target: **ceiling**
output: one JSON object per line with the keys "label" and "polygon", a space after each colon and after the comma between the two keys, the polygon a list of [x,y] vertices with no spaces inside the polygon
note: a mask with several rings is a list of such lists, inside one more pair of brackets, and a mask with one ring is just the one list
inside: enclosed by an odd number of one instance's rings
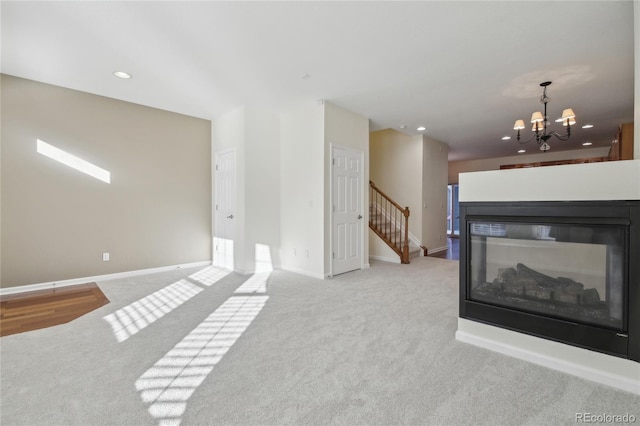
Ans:
{"label": "ceiling", "polygon": [[[569,142],[550,142],[553,150],[582,149],[582,142],[591,141],[594,147],[609,145],[619,123],[633,121],[633,1],[524,1],[300,2],[145,2],[1,2],[1,69],[3,73],[202,118],[210,119],[244,104],[284,111],[299,103],[323,99],[369,118],[371,130],[393,128],[411,135],[424,134],[450,145],[449,161],[514,155],[520,147],[514,140],[504,141],[500,137],[516,133],[512,129],[515,119],[528,120],[532,112],[541,110],[539,82],[554,81],[548,90],[551,123],[564,109],[572,106],[579,121]],[[129,81],[116,78],[112,73],[120,69],[134,76]],[[534,141],[524,146],[529,153],[539,152]],[[585,123],[595,124],[590,130],[580,128]],[[416,130],[421,125],[427,127],[423,133]]]}

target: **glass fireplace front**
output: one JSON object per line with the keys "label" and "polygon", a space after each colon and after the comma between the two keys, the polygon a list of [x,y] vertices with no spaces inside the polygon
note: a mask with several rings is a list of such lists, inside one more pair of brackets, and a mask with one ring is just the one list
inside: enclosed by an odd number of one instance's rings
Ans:
{"label": "glass fireplace front", "polygon": [[470,274],[471,278],[470,299],[539,314],[622,330],[624,317],[623,303],[624,283],[624,227],[613,225],[585,225],[534,223],[518,223],[482,220],[469,222]]}
{"label": "glass fireplace front", "polygon": [[640,362],[640,201],[546,201],[538,202],[460,202],[460,317],[634,360]]}

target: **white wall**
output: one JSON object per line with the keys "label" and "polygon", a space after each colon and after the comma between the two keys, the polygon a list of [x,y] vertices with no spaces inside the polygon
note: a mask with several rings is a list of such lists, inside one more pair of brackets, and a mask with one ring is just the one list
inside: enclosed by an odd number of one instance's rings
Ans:
{"label": "white wall", "polygon": [[[280,240],[280,125],[278,115],[269,111],[248,107],[241,107],[223,115],[212,123],[212,143],[213,161],[215,161],[215,153],[232,149],[236,151],[236,206],[234,214],[235,228],[234,251],[234,271],[245,274],[254,273],[256,264],[255,253],[256,244],[264,244],[271,248],[272,259],[278,267]],[[215,173],[212,172],[212,188],[215,188]]]}
{"label": "white wall", "polygon": [[592,200],[640,200],[640,160],[627,160],[564,165],[557,166],[486,171],[460,174],[459,202],[506,201],[569,201]]}
{"label": "white wall", "polygon": [[[239,273],[252,273],[255,268],[255,249],[257,243],[270,246],[273,266],[321,278],[329,274],[331,265],[330,230],[330,143],[356,149],[364,153],[364,180],[362,189],[365,195],[365,205],[368,204],[369,147],[368,130],[368,119],[328,103],[307,102],[299,104],[287,111],[276,113],[252,107],[242,107],[224,114],[212,124],[212,145],[214,154],[232,148],[236,150],[236,235],[234,247],[234,268]],[[368,262],[368,234],[364,234],[363,262]]]}
{"label": "white wall", "polygon": [[607,156],[609,151],[609,146],[602,148],[586,148],[578,150],[564,151],[550,151],[545,153],[511,156],[494,158],[453,162],[449,162],[448,183],[458,183],[458,177],[459,173],[478,171],[499,170],[501,165],[508,165],[537,162],[566,160],[584,158],[593,158]]}
{"label": "white wall", "polygon": [[[245,143],[245,109],[241,107],[228,112],[224,114],[212,122],[212,164],[215,164],[215,154],[232,149],[235,150],[236,164],[235,189],[236,193],[236,206],[234,214],[235,220],[234,261],[234,268],[237,268],[236,261],[242,257],[245,251],[244,243],[245,237],[245,229],[244,225],[245,211],[244,201],[245,187],[245,175],[244,171],[245,165],[244,159]],[[215,226],[215,206],[212,206],[213,236],[217,236]],[[216,189],[215,182],[215,168],[212,166],[212,189]],[[212,200],[215,204],[215,193]]]}
{"label": "white wall", "polygon": [[426,246],[429,252],[444,250],[447,246],[446,238],[447,196],[448,145],[423,135],[423,157],[422,200],[423,204],[422,219],[422,244]]}
{"label": "white wall", "polygon": [[320,278],[324,277],[324,151],[324,105],[312,101],[281,114],[280,186],[281,190],[280,209],[280,219],[281,267],[286,270],[302,273]]}
{"label": "white wall", "polygon": [[[280,245],[280,171],[281,167],[280,148],[280,117],[273,112],[267,110],[255,108],[245,108],[245,197],[244,201],[246,222],[244,268],[245,272],[254,272],[256,268],[255,252],[257,244],[268,246],[271,253],[270,260],[274,268],[280,267],[279,255]],[[258,259],[258,261],[265,261],[268,259]]]}
{"label": "white wall", "polygon": [[324,162],[325,166],[324,183],[324,204],[325,208],[324,229],[325,250],[324,255],[324,268],[325,274],[329,274],[331,269],[332,251],[330,242],[331,232],[331,190],[330,186],[331,166],[331,144],[358,150],[364,153],[364,165],[362,189],[364,195],[363,216],[363,260],[366,266],[368,262],[369,254],[367,225],[368,221],[368,184],[370,153],[369,142],[369,120],[366,118],[325,101],[324,106]]}

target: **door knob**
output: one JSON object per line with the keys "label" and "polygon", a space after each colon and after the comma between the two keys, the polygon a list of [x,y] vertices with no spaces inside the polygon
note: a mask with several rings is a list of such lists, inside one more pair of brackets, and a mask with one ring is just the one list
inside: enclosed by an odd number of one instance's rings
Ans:
{"label": "door knob", "polygon": [[362,219],[364,217],[362,215],[358,215],[358,219]]}
{"label": "door knob", "polygon": [[234,215],[233,217],[233,214],[230,215],[226,217],[229,219],[233,219]]}

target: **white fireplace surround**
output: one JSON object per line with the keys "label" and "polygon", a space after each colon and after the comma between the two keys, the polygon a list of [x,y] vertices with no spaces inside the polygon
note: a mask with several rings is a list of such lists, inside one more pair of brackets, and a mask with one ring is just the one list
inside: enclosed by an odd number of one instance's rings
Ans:
{"label": "white fireplace surround", "polygon": [[[464,173],[459,175],[459,202],[571,201],[620,200],[640,200],[640,160],[595,163]],[[455,339],[580,377],[640,395],[640,363],[515,332],[465,319],[459,318]],[[630,242],[639,245],[639,240]]]}

